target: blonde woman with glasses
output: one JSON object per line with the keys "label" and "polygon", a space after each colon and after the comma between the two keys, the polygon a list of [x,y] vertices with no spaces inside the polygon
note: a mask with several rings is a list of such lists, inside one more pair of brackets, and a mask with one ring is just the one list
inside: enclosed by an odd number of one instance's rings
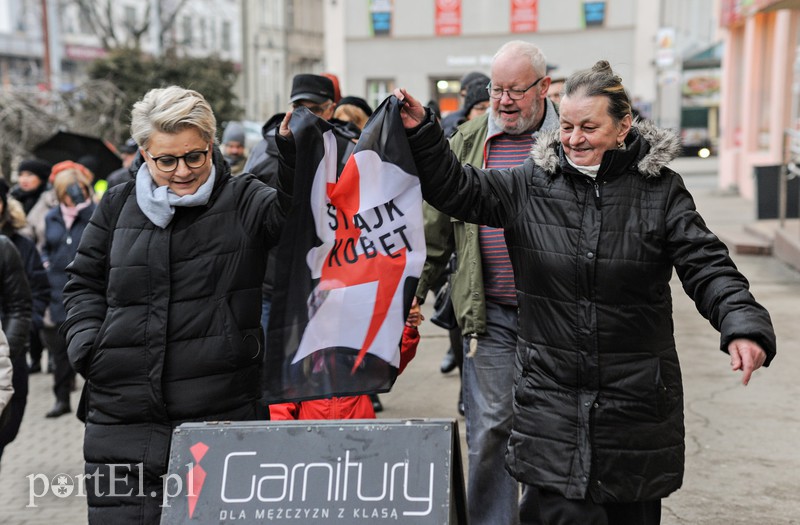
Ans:
{"label": "blonde woman with glasses", "polygon": [[218,420],[262,420],[267,418],[260,387],[263,340],[260,324],[261,284],[268,250],[276,244],[291,200],[291,180],[281,180],[276,191],[246,173],[233,178],[216,143],[216,119],[207,101],[196,91],[173,86],[149,91],[132,109],[131,135],[138,145],[135,180],[111,189],[105,195],[84,234],[65,290],[66,320],[64,324],[71,364],[87,379],[79,415],[86,419],[84,450],[90,523],[155,523],[159,522],[163,476],[167,470],[171,431],[178,424],[189,421]]}

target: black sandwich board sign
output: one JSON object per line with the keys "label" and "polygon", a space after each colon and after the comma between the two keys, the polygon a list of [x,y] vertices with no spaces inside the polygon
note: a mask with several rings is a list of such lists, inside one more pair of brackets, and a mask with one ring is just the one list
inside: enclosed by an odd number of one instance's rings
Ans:
{"label": "black sandwich board sign", "polygon": [[351,524],[355,523],[466,524],[465,494],[458,428],[454,420],[373,420],[187,423],[176,428],[173,433],[161,523],[165,525],[185,524],[256,523]]}

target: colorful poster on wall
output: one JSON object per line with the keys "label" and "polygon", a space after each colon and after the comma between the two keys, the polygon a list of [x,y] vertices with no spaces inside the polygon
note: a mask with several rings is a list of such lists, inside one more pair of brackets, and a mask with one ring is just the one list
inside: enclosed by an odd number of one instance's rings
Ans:
{"label": "colorful poster on wall", "polygon": [[369,0],[369,9],[371,21],[372,34],[376,36],[383,35],[391,35],[392,29],[392,19],[393,5],[392,0]]}
{"label": "colorful poster on wall", "polygon": [[510,21],[512,33],[534,32],[538,31],[538,0],[511,0],[511,12]]}
{"label": "colorful poster on wall", "polygon": [[435,34],[438,36],[448,36],[459,35],[461,32],[461,0],[436,0],[435,5]]}

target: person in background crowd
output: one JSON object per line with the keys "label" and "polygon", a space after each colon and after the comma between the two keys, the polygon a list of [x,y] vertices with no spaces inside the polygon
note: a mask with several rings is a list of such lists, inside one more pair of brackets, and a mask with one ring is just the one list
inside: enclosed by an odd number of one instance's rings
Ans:
{"label": "person in background crowd", "polygon": [[[10,196],[20,203],[27,218],[28,228],[18,228],[24,235],[31,238],[36,244],[37,250],[41,250],[43,239],[44,214],[57,203],[52,190],[48,188],[52,164],[38,159],[29,159],[21,162],[18,168],[18,184],[11,189]],[[33,329],[28,350],[30,358],[29,373],[41,373],[41,360],[44,349],[38,329]],[[17,399],[23,394],[18,392]],[[47,371],[52,371],[50,366]]]}
{"label": "person in background crowd", "polygon": [[292,199],[292,179],[280,179],[278,190],[270,188],[248,173],[233,177],[216,144],[216,119],[206,99],[196,91],[174,86],[149,90],[131,111],[131,135],[140,147],[135,181],[113,188],[104,196],[81,240],[63,293],[67,317],[61,330],[67,335],[69,359],[76,371],[86,378],[84,404],[79,410],[85,421],[84,453],[86,477],[89,523],[159,523],[172,429],[184,422],[214,420],[262,420],[268,417],[261,386],[264,341],[259,316],[267,250],[276,245]]}
{"label": "person in background crowd", "polygon": [[[465,116],[459,125],[485,114],[489,107],[490,98],[483,78],[470,82],[466,89],[465,103],[463,109]],[[457,368],[461,377],[463,364],[463,342],[460,330],[457,326],[449,330],[450,345],[440,365],[440,371],[444,374],[448,373]],[[459,414],[464,415],[463,393],[460,389],[457,407]],[[456,266],[455,255],[450,265],[453,270]],[[449,304],[444,306],[452,311],[452,301],[448,300]],[[429,213],[435,213],[435,210],[429,210]],[[450,282],[447,286],[453,286]],[[448,270],[448,280],[450,279]]]}
{"label": "person in background crowd", "polygon": [[552,80],[547,94],[548,98],[557,106],[559,105],[561,100],[562,92],[566,78],[561,77]]}
{"label": "person in background crowd", "polygon": [[[22,233],[29,229],[22,205],[9,195],[9,187],[4,179],[0,179],[0,233],[10,239],[18,251],[31,294],[31,321],[29,333],[29,346],[33,346],[35,340],[39,346],[38,359],[34,357],[30,366],[36,365],[40,372],[41,344],[39,337],[39,332],[43,326],[43,317],[50,300],[50,285],[38,251],[33,241]],[[0,428],[0,457],[5,447],[15,439],[21,425],[27,402],[29,366],[24,352],[15,356],[12,364],[14,369],[13,378],[14,393],[10,405],[6,411],[6,424]],[[32,357],[33,352],[29,347],[29,351]]]}
{"label": "person in background crowd", "polygon": [[[447,268],[452,253],[456,252],[458,264],[451,278],[451,297],[464,341],[462,383],[468,451],[467,500],[470,524],[518,523],[520,510],[535,504],[526,488],[519,501],[519,485],[505,468],[505,452],[510,433],[514,401],[511,387],[514,377],[517,336],[517,298],[514,288],[514,277],[503,230],[486,224],[451,220],[449,216],[427,206],[424,210],[427,257],[416,295],[422,301]],[[558,128],[558,115],[546,95],[550,80],[546,73],[546,58],[536,46],[522,41],[512,41],[502,46],[493,57],[488,92],[491,99],[489,112],[462,125],[449,140],[460,163],[492,169],[509,168],[523,163],[541,133]],[[545,274],[535,274],[543,279],[547,278]]]}
{"label": "person in background crowd", "polygon": [[40,159],[26,159],[21,162],[18,167],[18,182],[11,190],[11,196],[22,204],[26,216],[30,213],[33,208],[47,189],[49,177],[52,165]]}
{"label": "person in background crowd", "polygon": [[320,76],[327,78],[331,81],[333,86],[332,99],[333,102],[338,105],[342,97],[341,94],[340,84],[338,76],[332,73],[324,72]]}
{"label": "person in background crowd", "polygon": [[[446,132],[449,137],[461,123],[463,123],[466,116],[465,108],[463,106],[457,110],[450,113],[442,119],[442,125]],[[468,85],[474,82],[483,83],[484,89],[490,79],[484,74],[480,72],[475,71],[465,74],[460,80],[460,97],[465,100]]]}
{"label": "person in background crowd", "polygon": [[[55,175],[52,168],[48,180],[48,189],[42,194],[40,198],[28,214],[27,219],[28,223],[33,231],[33,239],[40,253],[43,249],[45,238],[45,217],[50,210],[59,205],[58,199],[52,185]],[[86,167],[78,163],[71,164],[78,169],[85,171],[85,176],[92,178],[93,176]],[[73,161],[65,161],[55,165],[63,168]]]}
{"label": "person in background crowd", "polygon": [[226,162],[230,165],[231,171],[231,175],[235,176],[243,173],[247,162],[247,155],[245,145],[245,131],[244,126],[239,122],[233,121],[228,123],[223,133],[221,143],[223,156]]}
{"label": "person in background crowd", "polygon": [[333,118],[343,122],[349,122],[355,125],[359,130],[363,129],[372,113],[372,109],[369,105],[363,98],[352,96],[348,96],[342,98],[337,105]]}
{"label": "person in background crowd", "polygon": [[661,518],[661,500],[682,486],[684,469],[685,439],[681,370],[675,346],[670,283],[674,270],[699,311],[721,334],[719,349],[727,353],[732,371],[741,371],[744,386],[761,366],[768,366],[776,354],[776,340],[769,314],[750,293],[748,280],[738,272],[724,244],[707,228],[680,176],[666,166],[681,152],[678,135],[647,122],[633,122],[629,95],[607,61],[599,61],[591,69],[575,73],[566,80],[560,107],[560,128],[541,135],[524,165],[509,169],[485,170],[463,165],[450,151],[440,129],[419,102],[398,89],[395,94],[405,102],[401,112],[421,181],[423,196],[433,205],[460,220],[489,223],[504,229],[513,263],[519,312],[513,427],[506,457],[509,472],[537,495],[538,505],[522,515],[523,522],[550,525],[657,525]]}
{"label": "person in background crowd", "polygon": [[13,384],[13,370],[10,355],[10,351],[7,339],[0,323],[0,433],[8,423],[8,416],[5,409],[9,406],[15,390]]}
{"label": "person in background crowd", "polygon": [[[21,258],[13,242],[6,236],[0,234],[0,322],[8,342],[12,367],[17,363],[24,363],[30,328],[32,300],[30,290]],[[17,434],[18,424],[15,420],[17,416],[21,418],[19,402],[15,403],[12,395],[11,401],[0,416],[6,423],[0,430],[0,456],[2,456],[6,442],[10,442]]]}
{"label": "person in background crowd", "polygon": [[130,170],[132,164],[137,154],[138,148],[134,140],[130,137],[119,149],[119,153],[123,165],[109,174],[107,178],[107,189],[134,179],[134,175]]}
{"label": "person in background crowd", "polygon": [[78,246],[84,231],[96,206],[92,198],[92,178],[83,166],[68,160],[53,167],[54,176],[53,187],[59,202],[58,206],[49,211],[45,219],[45,242],[42,255],[51,289],[48,316],[41,332],[54,363],[54,385],[55,403],[51,409],[45,416],[52,419],[71,412],[70,394],[74,380],[75,374],[69,362],[65,336],[59,332],[66,317],[63,300],[63,289],[68,280],[66,269],[76,255]]}
{"label": "person in background crowd", "polygon": [[[299,74],[293,78],[290,102],[293,109],[302,106],[306,107],[314,114],[332,124],[337,145],[337,168],[340,173],[353,150],[360,131],[354,124],[333,119],[336,107],[334,100],[336,95],[333,82],[326,76],[310,74]],[[262,129],[263,140],[254,146],[251,159],[245,169],[272,187],[278,179],[279,163],[280,157],[276,141],[278,129],[286,114],[282,112],[270,118]],[[262,313],[261,322],[266,335],[272,299],[275,266],[278,262],[274,252],[270,252],[262,287]]]}
{"label": "person in background crowd", "polygon": [[467,86],[464,108],[465,116],[463,123],[469,121],[482,115],[489,109],[490,97],[483,80],[479,80],[471,83]]}

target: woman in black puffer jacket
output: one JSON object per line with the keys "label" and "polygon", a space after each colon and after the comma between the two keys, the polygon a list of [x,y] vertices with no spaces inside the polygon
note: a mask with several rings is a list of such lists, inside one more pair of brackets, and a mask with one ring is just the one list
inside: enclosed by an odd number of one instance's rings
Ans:
{"label": "woman in black puffer jacket", "polygon": [[[167,471],[171,431],[182,422],[212,420],[262,420],[268,418],[260,389],[263,337],[260,325],[261,289],[267,250],[276,244],[291,198],[291,180],[280,180],[279,190],[271,189],[247,173],[233,178],[215,143],[216,121],[209,104],[199,93],[174,86],[152,90],[133,106],[131,135],[139,146],[140,160],[135,180],[112,188],[104,196],[81,241],[76,258],[67,271],[72,275],[65,289],[66,320],[63,326],[68,338],[70,363],[86,378],[84,398],[86,474],[100,473],[86,479],[90,523],[158,523],[162,498],[162,477]],[[124,496],[109,497],[110,464],[115,464],[115,492]]]}
{"label": "woman in black puffer jacket", "polygon": [[[630,103],[621,82],[604,61],[567,79],[560,109],[561,131],[540,136],[527,163],[509,170],[482,170],[458,164],[436,124],[418,102],[399,89],[395,94],[405,102],[401,110],[426,200],[446,214],[468,222],[503,227],[514,270],[519,309],[518,343],[513,427],[507,454],[507,467],[515,478],[539,489],[541,516],[522,516],[522,521],[552,524],[660,523],[661,499],[681,487],[684,465],[683,386],[673,333],[670,279],[674,268],[700,313],[721,333],[720,350],[729,353],[733,370],[742,370],[745,385],[755,370],[770,363],[777,348],[769,314],[751,295],[747,280],[738,272],[722,242],[708,230],[680,176],[665,166],[678,152],[679,142],[673,134],[644,123],[632,123]],[[513,106],[504,86],[499,105]]]}

